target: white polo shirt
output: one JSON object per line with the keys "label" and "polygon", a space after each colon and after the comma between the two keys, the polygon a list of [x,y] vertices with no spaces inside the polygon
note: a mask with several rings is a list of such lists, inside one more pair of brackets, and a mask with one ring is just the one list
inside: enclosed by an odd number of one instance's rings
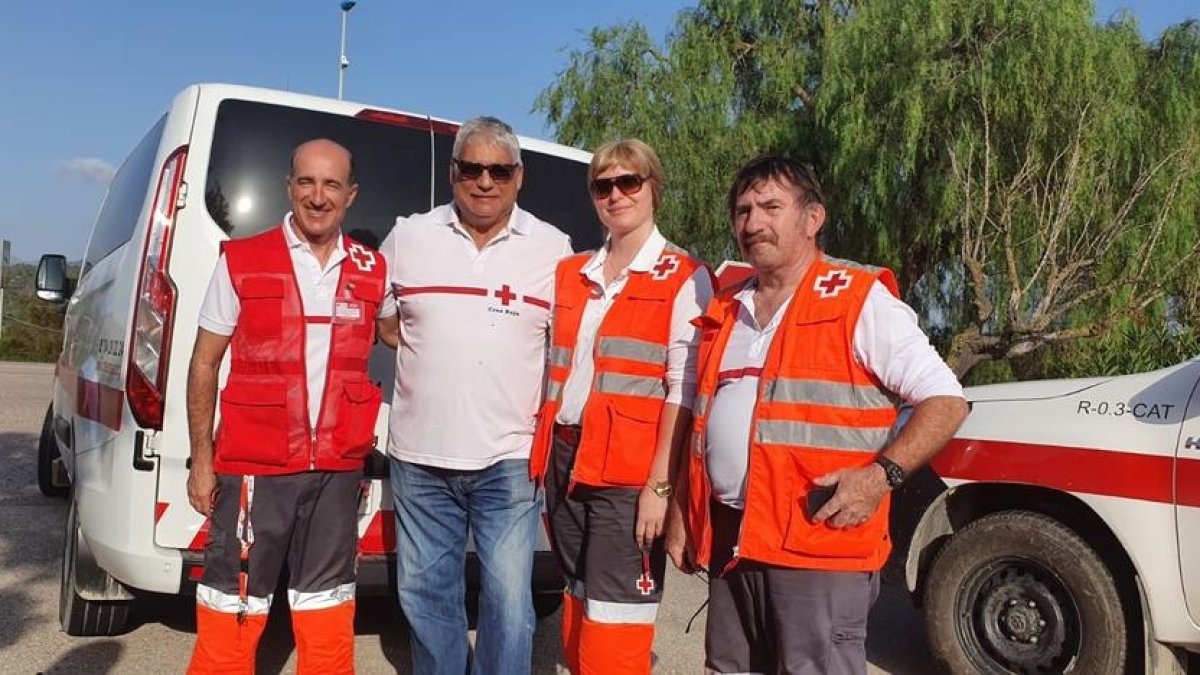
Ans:
{"label": "white polo shirt", "polygon": [[[305,315],[311,317],[331,317],[340,274],[339,265],[345,258],[344,240],[341,236],[323,268],[308,243],[301,240],[293,230],[292,212],[285,214],[283,229],[289,252]],[[200,309],[199,326],[217,335],[232,336],[240,313],[240,302],[232,285],[224,253],[218,261]],[[309,394],[308,401],[310,422],[316,428],[326,379],[332,327],[330,322],[307,322],[305,336],[306,379]]]}
{"label": "white polo shirt", "polygon": [[[754,286],[752,282],[734,297],[740,303],[737,320],[720,363],[717,388],[712,399],[705,437],[706,462],[714,499],[734,508],[743,509],[752,419],[763,365],[772,340],[790,305],[790,301],[779,308],[766,326],[759,327],[754,315]],[[922,332],[914,311],[876,281],[870,290],[855,329],[852,344],[855,359],[878,378],[885,387],[913,406],[932,396],[964,396],[961,385]]]}
{"label": "white polo shirt", "polygon": [[503,231],[479,250],[459,220],[451,203],[425,213],[399,219],[379,250],[387,260],[393,299],[381,312],[382,317],[400,312],[400,339],[389,429],[390,455],[403,461],[458,470],[481,470],[500,460],[529,458],[536,413],[542,396],[555,267],[560,259],[572,253],[569,238],[555,227],[516,207]]}
{"label": "white polo shirt", "polygon": [[[615,300],[625,286],[631,272],[649,272],[661,256],[668,243],[656,227],[630,263],[606,288],[603,277],[603,265],[607,257],[607,247],[599,248],[580,271],[592,287],[592,294],[585,306],[575,344],[571,371],[564,385],[562,401],[556,420],[560,424],[579,425],[594,380],[594,343],[600,325]],[[673,304],[668,343],[665,402],[691,409],[695,391],[698,342],[696,338],[697,328],[690,323],[705,309],[713,294],[711,278],[707,269],[701,267],[680,287]]]}

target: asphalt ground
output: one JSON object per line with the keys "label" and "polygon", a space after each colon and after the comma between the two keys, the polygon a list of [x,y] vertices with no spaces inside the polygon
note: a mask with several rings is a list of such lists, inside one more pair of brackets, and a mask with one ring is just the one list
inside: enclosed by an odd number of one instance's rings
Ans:
{"label": "asphalt ground", "polygon": [[[117,637],[75,638],[60,631],[57,617],[60,570],[66,501],[42,496],[36,484],[36,451],[38,434],[49,398],[53,368],[45,364],[0,363],[0,673],[28,674],[143,673],[183,673],[195,637],[194,602],[191,597],[145,596],[136,601],[130,632]],[[922,618],[902,590],[885,585],[872,614],[867,645],[870,674],[921,675],[932,672]],[[685,626],[704,601],[704,585],[697,579],[674,573],[667,578],[664,602],[660,611],[654,653],[656,673],[698,673],[703,671],[703,611],[686,633]],[[406,630],[394,598],[360,597],[356,620],[356,664],[358,673],[411,673]],[[294,673],[295,655],[286,608],[278,602],[259,649],[257,673]],[[559,660],[559,617],[557,613],[539,622],[535,638],[532,669],[536,673],[566,673]]]}

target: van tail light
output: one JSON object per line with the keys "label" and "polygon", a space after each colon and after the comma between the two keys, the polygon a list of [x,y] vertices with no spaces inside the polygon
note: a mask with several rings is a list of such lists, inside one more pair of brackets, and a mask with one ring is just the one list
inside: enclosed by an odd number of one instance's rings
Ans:
{"label": "van tail light", "polygon": [[457,133],[460,125],[454,123],[437,120],[430,118],[374,109],[363,109],[355,115],[356,118],[381,123],[422,130],[430,130],[436,133],[451,134]]}
{"label": "van tail light", "polygon": [[129,358],[126,391],[131,413],[141,428],[161,430],[162,426],[164,391],[168,366],[170,342],[177,290],[167,274],[173,228],[177,211],[186,195],[186,187],[182,181],[188,148],[184,146],[172,152],[164,164],[157,184],[142,258],[135,299],[133,327],[128,349]]}

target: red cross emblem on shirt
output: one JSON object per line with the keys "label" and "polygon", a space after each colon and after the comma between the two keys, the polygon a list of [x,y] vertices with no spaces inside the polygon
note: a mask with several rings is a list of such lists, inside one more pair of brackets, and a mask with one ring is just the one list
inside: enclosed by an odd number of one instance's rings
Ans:
{"label": "red cross emblem on shirt", "polygon": [[851,284],[851,277],[842,270],[833,270],[819,277],[818,277],[814,284],[813,290],[819,292],[822,298],[827,298],[834,297]]}
{"label": "red cross emblem on shirt", "polygon": [[636,587],[642,595],[647,596],[651,595],[654,591],[656,587],[655,583],[649,572],[643,572],[635,583]]}
{"label": "red cross emblem on shirt", "polygon": [[501,300],[503,306],[508,306],[510,302],[515,300],[518,296],[512,292],[509,285],[505,284],[493,293],[493,295]]}
{"label": "red cross emblem on shirt", "polygon": [[354,242],[348,247],[347,252],[350,259],[360,271],[367,273],[371,271],[376,263],[374,253],[368,250],[361,244]]}
{"label": "red cross emblem on shirt", "polygon": [[656,280],[662,281],[679,269],[680,263],[677,257],[672,255],[663,255],[655,266],[651,269],[652,277]]}

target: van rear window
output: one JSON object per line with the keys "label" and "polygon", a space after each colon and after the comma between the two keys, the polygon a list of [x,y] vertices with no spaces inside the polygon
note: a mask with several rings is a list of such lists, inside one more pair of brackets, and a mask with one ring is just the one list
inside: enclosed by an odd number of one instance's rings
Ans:
{"label": "van rear window", "polygon": [[[250,237],[279,223],[289,207],[285,185],[292,149],[306,140],[322,137],[337,141],[353,152],[359,193],[343,227],[347,234],[376,248],[393,226],[396,217],[423,212],[450,200],[448,174],[453,136],[415,129],[323,112],[241,100],[225,100],[218,107],[205,191],[205,205],[214,222],[232,238]],[[525,209],[571,234],[576,249],[593,248],[601,242],[601,230],[586,189],[586,164],[523,149],[527,173],[518,202]]]}
{"label": "van rear window", "polygon": [[85,274],[94,265],[131,239],[141,216],[143,205],[147,198],[147,190],[153,190],[153,181],[155,177],[155,160],[162,138],[166,120],[165,116],[159,119],[121,166],[111,182],[98,215],[85,255],[84,267],[81,274]]}
{"label": "van rear window", "polygon": [[279,223],[290,207],[285,187],[293,147],[313,138],[327,137],[347,147],[354,154],[359,193],[343,227],[350,236],[377,247],[398,216],[428,210],[431,199],[430,144],[429,132],[366,121],[340,115],[249,101],[225,100],[218,108],[205,191],[206,208],[216,224],[234,239],[255,235]]}

